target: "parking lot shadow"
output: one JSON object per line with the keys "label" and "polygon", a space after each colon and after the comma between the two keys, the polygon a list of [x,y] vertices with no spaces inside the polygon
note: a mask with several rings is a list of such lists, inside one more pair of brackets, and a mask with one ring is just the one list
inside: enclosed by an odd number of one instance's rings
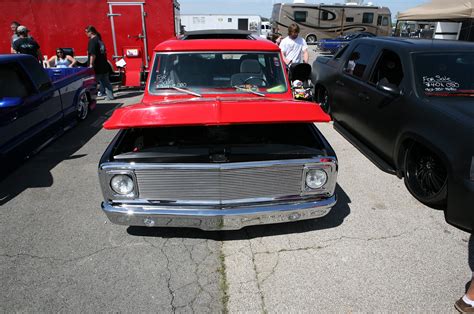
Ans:
{"label": "parking lot shadow", "polygon": [[240,230],[230,231],[205,231],[197,229],[187,228],[180,228],[158,227],[153,228],[143,227],[131,226],[126,230],[130,235],[151,237],[174,238],[195,238],[210,239],[218,241],[237,240],[297,233],[302,233],[330,228],[334,228],[342,224],[344,220],[350,213],[350,209],[349,204],[351,200],[341,187],[337,184],[336,191],[338,199],[336,204],[328,214],[321,218],[285,223],[266,225],[252,226],[246,227]]}
{"label": "parking lot shadow", "polygon": [[0,206],[5,204],[17,196],[23,191],[29,188],[46,187],[52,186],[53,182],[53,178],[50,171],[64,160],[81,158],[86,155],[73,155],[102,129],[102,124],[113,112],[118,107],[123,103],[115,102],[113,103],[98,103],[94,111],[92,111],[85,121],[81,122],[49,145],[42,151],[27,160],[9,160],[7,169],[2,169],[4,173],[0,177]]}

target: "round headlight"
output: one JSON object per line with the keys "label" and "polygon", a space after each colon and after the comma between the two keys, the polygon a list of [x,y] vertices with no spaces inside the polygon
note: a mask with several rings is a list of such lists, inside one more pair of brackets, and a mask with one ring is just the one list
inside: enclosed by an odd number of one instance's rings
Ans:
{"label": "round headlight", "polygon": [[118,194],[125,195],[130,194],[134,189],[134,185],[133,180],[130,176],[123,174],[119,174],[114,176],[113,176],[110,182],[111,187],[114,192]]}
{"label": "round headlight", "polygon": [[318,169],[312,169],[314,170],[309,170],[306,175],[306,184],[309,188],[314,189],[320,188],[321,187],[326,183],[327,179],[327,175],[325,171]]}

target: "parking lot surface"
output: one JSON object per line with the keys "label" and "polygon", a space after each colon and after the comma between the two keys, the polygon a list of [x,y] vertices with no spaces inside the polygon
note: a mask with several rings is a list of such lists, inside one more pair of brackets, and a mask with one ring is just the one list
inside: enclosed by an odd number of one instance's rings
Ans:
{"label": "parking lot surface", "polygon": [[331,312],[376,311],[419,312],[423,311],[454,312],[453,302],[462,295],[471,275],[468,265],[468,234],[446,224],[442,212],[423,206],[409,194],[401,180],[378,169],[328,124],[317,124],[335,150],[339,159],[338,202],[329,215],[321,219],[284,224],[252,227],[230,232],[207,232],[191,229],[125,227],[110,224],[99,208],[102,197],[98,184],[97,167],[99,158],[116,132],[103,130],[101,125],[117,107],[134,103],[140,99],[139,93],[119,92],[115,102],[101,102],[89,118],[17,168],[0,182],[0,283],[0,312],[43,312],[99,311],[118,312]]}

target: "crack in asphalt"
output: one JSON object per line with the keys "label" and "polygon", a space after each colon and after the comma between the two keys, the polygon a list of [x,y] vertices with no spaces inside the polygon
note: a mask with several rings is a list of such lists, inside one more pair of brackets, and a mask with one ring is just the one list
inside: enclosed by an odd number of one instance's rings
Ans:
{"label": "crack in asphalt", "polygon": [[266,309],[264,297],[260,282],[258,278],[259,273],[258,272],[255,260],[255,254],[252,247],[252,243],[250,239],[248,241],[249,243],[251,255],[252,262],[255,274],[255,278],[258,290],[262,304],[262,312],[264,313],[268,313],[268,311]]}
{"label": "crack in asphalt", "polygon": [[126,248],[128,247],[144,245],[143,243],[139,243],[137,244],[122,246],[120,246],[106,247],[95,251],[86,255],[84,255],[69,259],[65,259],[49,256],[42,256],[25,253],[20,253],[11,255],[9,254],[0,254],[0,257],[16,258],[21,257],[28,257],[33,259],[46,260],[57,262],[67,263],[72,262],[76,262],[80,260],[85,259],[90,257],[101,253],[105,251],[109,251],[121,248]]}
{"label": "crack in asphalt", "polygon": [[170,263],[169,258],[166,253],[165,254],[164,248],[167,243],[169,239],[169,238],[165,239],[162,245],[159,247],[152,243],[147,239],[143,237],[143,240],[151,246],[159,250],[165,258],[166,260],[165,270],[166,269],[168,273],[167,283],[167,287],[171,298],[170,303],[169,303],[172,309],[173,314],[174,313],[176,312],[176,308],[174,304],[175,294],[171,287],[171,283],[170,283],[172,275],[171,274],[171,270],[169,269],[169,265]]}
{"label": "crack in asphalt", "polygon": [[[263,297],[261,290],[261,285],[267,280],[274,275],[279,264],[280,260],[280,253],[291,252],[317,250],[323,249],[332,246],[332,244],[324,245],[313,246],[291,249],[282,249],[275,251],[253,252],[252,248],[252,244],[250,242],[250,249],[252,253],[252,263],[254,264],[254,268],[257,275],[259,274],[257,271],[255,261],[255,255],[266,254],[276,254],[276,261],[268,275],[260,281],[259,281],[257,277],[257,284],[259,291],[261,295],[262,302],[264,302]],[[413,233],[421,228],[414,228],[413,230],[394,235],[372,238],[362,238],[342,236],[338,238],[322,241],[326,243],[328,242],[332,242],[349,239],[350,240],[371,241],[392,239],[401,237],[407,234]],[[264,311],[265,313],[265,306]]]}

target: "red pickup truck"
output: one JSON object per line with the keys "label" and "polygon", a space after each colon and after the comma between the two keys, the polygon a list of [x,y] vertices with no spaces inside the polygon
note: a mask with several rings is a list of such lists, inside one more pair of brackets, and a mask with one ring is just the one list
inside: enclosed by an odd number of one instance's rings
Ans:
{"label": "red pickup truck", "polygon": [[163,42],[155,48],[153,62],[142,103],[117,109],[104,125],[105,129],[121,129],[102,156],[99,166],[99,176],[104,199],[102,209],[113,223],[127,225],[181,227],[192,227],[207,230],[239,229],[245,226],[316,218],[326,215],[336,202],[337,159],[334,151],[313,122],[326,122],[331,119],[315,103],[293,100],[287,73],[279,48],[269,41],[252,37],[250,33],[237,31],[189,32],[184,36]]}

